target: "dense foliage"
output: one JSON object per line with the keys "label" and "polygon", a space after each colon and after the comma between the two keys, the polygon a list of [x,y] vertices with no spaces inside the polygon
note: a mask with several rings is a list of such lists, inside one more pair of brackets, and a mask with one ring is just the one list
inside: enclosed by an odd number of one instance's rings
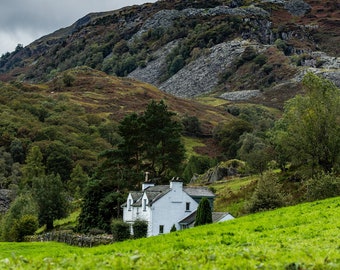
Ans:
{"label": "dense foliage", "polygon": [[198,206],[196,214],[195,222],[195,226],[198,226],[212,223],[212,213],[211,206],[209,200],[205,197],[203,198],[202,198]]}
{"label": "dense foliage", "polygon": [[321,171],[329,173],[333,170],[339,172],[340,160],[340,91],[334,84],[327,80],[309,72],[303,79],[303,83],[306,94],[303,96],[299,95],[287,102],[282,119],[278,122],[274,131],[274,143],[280,158],[280,162],[290,162],[307,176],[313,176]]}

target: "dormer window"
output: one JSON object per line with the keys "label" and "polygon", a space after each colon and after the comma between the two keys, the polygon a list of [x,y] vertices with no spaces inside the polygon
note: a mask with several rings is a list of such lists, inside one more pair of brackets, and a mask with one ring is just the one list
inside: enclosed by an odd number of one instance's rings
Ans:
{"label": "dormer window", "polygon": [[143,201],[143,211],[146,211],[147,200],[145,198]]}
{"label": "dormer window", "polygon": [[132,205],[132,201],[130,198],[128,201],[128,211],[131,211]]}
{"label": "dormer window", "polygon": [[190,211],[190,202],[186,202],[186,211]]}

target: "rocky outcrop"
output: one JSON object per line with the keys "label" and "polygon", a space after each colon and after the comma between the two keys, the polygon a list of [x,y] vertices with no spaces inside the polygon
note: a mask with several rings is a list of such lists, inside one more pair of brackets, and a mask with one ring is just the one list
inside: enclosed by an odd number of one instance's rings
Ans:
{"label": "rocky outcrop", "polygon": [[159,86],[160,89],[168,93],[181,97],[193,97],[211,92],[218,82],[218,76],[232,61],[242,53],[249,42],[242,40],[232,40],[234,41],[219,44],[209,49],[207,53],[203,55],[196,60],[191,62],[170,78]]}
{"label": "rocky outcrop", "polygon": [[232,101],[243,101],[248,100],[255,97],[259,97],[261,94],[260,90],[244,90],[242,91],[237,91],[224,93],[220,95],[220,99],[221,98]]}
{"label": "rocky outcrop", "polygon": [[288,2],[287,0],[284,6],[288,11],[290,13],[295,16],[302,16],[309,12],[311,10],[311,6],[302,0],[289,0]]}
{"label": "rocky outcrop", "polygon": [[12,201],[12,197],[13,193],[11,190],[5,189],[0,189],[0,214],[3,213],[7,212],[8,208],[9,209],[11,201]]}
{"label": "rocky outcrop", "polygon": [[205,173],[202,175],[194,175],[192,179],[191,178],[191,183],[214,183],[214,182],[222,180],[223,178],[230,177],[237,175],[239,175],[240,170],[244,170],[244,162],[237,160],[230,160],[226,162],[222,162],[216,166],[210,169]]}
{"label": "rocky outcrop", "polygon": [[152,56],[153,60],[149,62],[148,63],[145,68],[138,68],[129,74],[128,77],[154,85],[159,85],[159,81],[162,75],[163,75],[163,71],[166,67],[166,57],[174,47],[176,47],[180,40],[176,40],[167,44],[163,47],[155,52]]}
{"label": "rocky outcrop", "polygon": [[244,16],[255,16],[259,18],[268,18],[270,14],[266,10],[252,5],[247,7],[241,7],[231,8],[227,6],[220,6],[208,9],[202,9],[190,8],[182,10],[162,10],[153,15],[152,17],[145,21],[145,22],[139,31],[134,35],[132,39],[139,37],[145,32],[151,29],[163,28],[166,29],[171,27],[178,18],[182,17],[186,18],[201,17],[214,17],[223,15]]}

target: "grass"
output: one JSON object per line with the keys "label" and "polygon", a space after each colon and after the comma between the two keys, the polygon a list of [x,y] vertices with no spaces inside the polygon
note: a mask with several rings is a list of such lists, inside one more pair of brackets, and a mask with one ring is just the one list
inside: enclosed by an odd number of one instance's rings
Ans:
{"label": "grass", "polygon": [[188,158],[188,159],[192,156],[200,156],[194,151],[195,147],[205,146],[205,144],[200,140],[196,138],[188,137],[182,137],[182,141],[184,146],[185,146],[185,151]]}
{"label": "grass", "polygon": [[145,239],[133,240],[92,248],[79,248],[57,243],[0,243],[0,269],[7,269],[340,269],[340,241],[338,237],[340,232],[340,197],[324,200],[270,211],[247,216],[227,222],[203,226]]}

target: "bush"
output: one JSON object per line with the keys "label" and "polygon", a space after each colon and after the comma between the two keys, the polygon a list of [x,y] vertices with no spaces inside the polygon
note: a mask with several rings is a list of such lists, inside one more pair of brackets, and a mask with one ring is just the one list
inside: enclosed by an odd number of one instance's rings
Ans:
{"label": "bush", "polygon": [[130,225],[120,220],[113,220],[111,224],[111,228],[113,239],[116,241],[123,241],[129,239],[131,235],[130,232]]}
{"label": "bush", "polygon": [[199,119],[195,116],[190,116],[186,115],[182,120],[183,129],[183,133],[186,135],[191,136],[197,136],[201,135],[202,132],[200,123]]}
{"label": "bush", "polygon": [[36,216],[30,215],[25,215],[19,219],[14,225],[13,228],[15,232],[14,231],[14,235],[16,235],[16,239],[15,240],[20,242],[24,240],[24,237],[29,235],[33,235],[38,228],[38,219]]}
{"label": "bush", "polygon": [[332,197],[340,196],[340,177],[333,174],[319,174],[319,175],[309,180],[306,184],[307,190],[306,194],[307,200],[311,201],[324,199]]}
{"label": "bush", "polygon": [[174,223],[170,230],[170,232],[176,232],[177,230],[176,226],[175,225]]}
{"label": "bush", "polygon": [[262,176],[259,180],[256,189],[251,198],[245,207],[245,210],[248,212],[253,213],[261,211],[273,209],[284,206],[284,197],[281,191],[281,186],[278,182],[277,178],[274,174],[268,173]]}
{"label": "bush", "polygon": [[266,64],[267,60],[267,57],[265,55],[261,54],[260,54],[256,56],[254,60],[254,61],[257,65],[262,66],[265,64]]}
{"label": "bush", "polygon": [[134,238],[142,238],[147,236],[148,225],[146,221],[140,220],[138,220],[134,222],[133,227],[133,232]]}

